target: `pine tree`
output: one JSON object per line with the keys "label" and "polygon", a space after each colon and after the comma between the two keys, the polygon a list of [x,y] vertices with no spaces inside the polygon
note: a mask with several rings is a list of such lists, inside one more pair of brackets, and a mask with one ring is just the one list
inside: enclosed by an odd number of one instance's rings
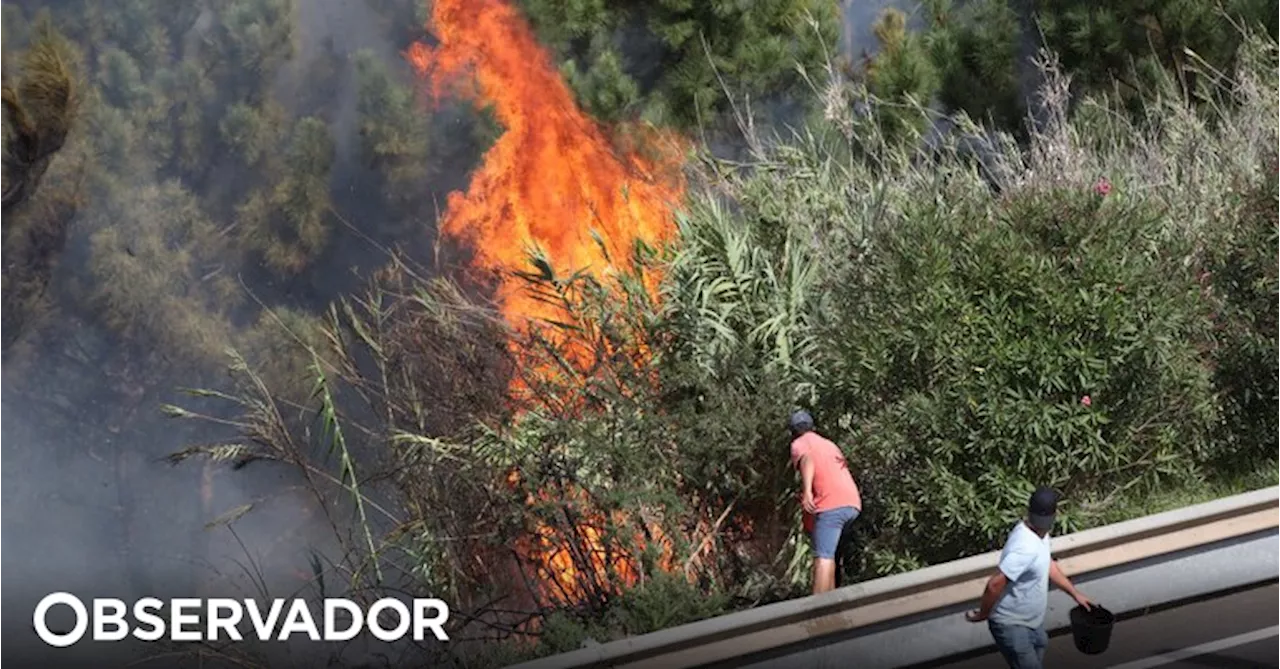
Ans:
{"label": "pine tree", "polygon": [[748,3],[725,0],[659,0],[643,3],[614,0],[524,0],[520,2],[542,41],[554,52],[586,111],[605,122],[637,117],[684,129],[713,122],[730,111],[730,95],[740,101],[749,96],[754,101],[800,97],[805,81],[798,68],[815,75],[833,53],[839,26],[835,3],[824,0],[764,0]]}
{"label": "pine tree", "polygon": [[1022,34],[1014,11],[1006,0],[977,0],[951,12],[945,22],[935,20],[927,35],[933,61],[941,73],[940,100],[949,111],[963,111],[977,122],[992,122],[996,127],[1008,129],[1017,128],[1025,115],[1025,103],[1019,96],[1017,77],[1018,44]]}
{"label": "pine tree", "polygon": [[327,125],[319,119],[308,117],[299,120],[295,125],[282,161],[266,172],[275,176],[271,186],[253,192],[237,211],[242,237],[248,246],[259,253],[268,267],[281,274],[298,274],[320,252],[328,238],[330,205],[329,176],[334,159],[335,147]]}
{"label": "pine tree", "polygon": [[361,151],[365,164],[379,172],[385,198],[402,201],[424,191],[428,168],[429,131],[428,118],[421,105],[416,104],[414,90],[408,86],[394,81],[384,62],[367,50],[356,54],[355,63],[359,85],[356,104]]}
{"label": "pine tree", "polygon": [[881,49],[867,67],[867,80],[869,91],[878,99],[887,103],[879,109],[877,119],[883,132],[891,139],[901,137],[910,130],[922,131],[926,119],[912,108],[914,104],[927,106],[935,96],[941,84],[939,70],[933,61],[923,36],[907,33],[906,16],[902,11],[890,8],[882,12],[873,28]]}
{"label": "pine tree", "polygon": [[1047,46],[1059,53],[1063,63],[1084,86],[1109,89],[1115,80],[1129,93],[1135,93],[1147,83],[1141,79],[1148,62],[1173,70],[1184,90],[1193,91],[1196,85],[1194,68],[1197,57],[1220,71],[1229,71],[1242,37],[1236,24],[1267,31],[1274,40],[1276,36],[1277,14],[1275,3],[1258,0],[1122,0],[1103,4],[1086,0],[1039,0],[1036,4],[1038,21],[1044,33]]}

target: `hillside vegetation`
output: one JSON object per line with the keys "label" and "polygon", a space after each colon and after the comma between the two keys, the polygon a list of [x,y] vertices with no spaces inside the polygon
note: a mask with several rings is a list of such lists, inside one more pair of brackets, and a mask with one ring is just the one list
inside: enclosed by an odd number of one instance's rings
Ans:
{"label": "hillside vegetation", "polygon": [[[1218,101],[1208,112],[1189,107],[1171,79],[1134,115],[1106,98],[1085,98],[1068,111],[1068,82],[1052,60],[1043,61],[1047,122],[1020,147],[1009,134],[991,133],[980,161],[960,134],[922,150],[884,133],[866,90],[837,77],[819,93],[829,116],[786,138],[753,138],[750,164],[704,159],[672,248],[639,250],[640,269],[600,281],[551,267],[528,275],[529,288],[566,306],[568,317],[518,339],[514,351],[500,348],[506,326],[482,301],[397,264],[333,322],[324,389],[350,387],[375,409],[359,418],[334,405],[327,414],[389,460],[402,529],[363,554],[422,576],[423,587],[481,611],[468,633],[492,626],[503,637],[535,617],[538,643],[502,646],[518,656],[570,650],[583,641],[644,632],[801,592],[809,549],[799,531],[794,474],[786,469],[784,417],[796,405],[813,409],[824,432],[843,446],[865,491],[854,579],[885,575],[990,550],[1002,536],[1035,485],[1052,484],[1066,492],[1061,531],[1071,531],[1276,481],[1276,125],[1275,43],[1255,37],[1246,43],[1230,76],[1201,77],[1201,99]],[[551,331],[594,353],[595,367],[586,373],[558,365]],[[516,364],[538,394],[519,408],[501,402],[501,391]],[[290,426],[261,411],[252,413],[256,433],[287,434]],[[661,271],[662,292],[656,301],[641,288],[643,271]],[[280,443],[266,439],[265,456],[298,462]],[[241,391],[267,402],[248,377]],[[870,100],[869,113],[855,114],[854,100]]]}
{"label": "hillside vegetation", "polygon": [[[28,78],[56,53],[75,94],[73,129],[30,160],[30,184],[5,225],[5,315],[21,314],[21,332],[5,335],[6,354],[33,369],[71,318],[94,322],[126,343],[116,354],[172,386],[207,385],[164,413],[202,426],[206,436],[171,459],[205,458],[238,469],[258,460],[295,469],[344,552],[313,563],[317,591],[409,592],[446,599],[455,612],[454,641],[438,651],[473,667],[558,652],[803,594],[811,555],[800,529],[795,473],[787,469],[785,415],[804,406],[847,454],[866,500],[849,577],[864,580],[987,551],[1000,540],[1037,484],[1063,489],[1062,531],[1072,531],[1277,482],[1277,42],[1267,3],[1231,2],[1228,13],[1203,13],[1197,4],[1047,3],[1044,52],[1007,2],[930,3],[922,31],[890,12],[875,27],[882,49],[861,63],[836,56],[834,10],[819,2],[626,2],[520,2],[584,107],[602,121],[645,120],[695,136],[707,126],[718,134],[696,150],[672,245],[636,249],[633,267],[597,277],[533,258],[522,280],[564,317],[515,331],[492,302],[486,286],[441,257],[428,223],[499,128],[485,114],[420,104],[412,82],[371,51],[342,55],[314,42],[303,59],[288,0],[213,0],[200,12],[136,0],[111,5],[69,0],[40,15],[5,4],[6,51],[24,52]],[[423,8],[407,0],[379,0],[369,11],[396,30],[397,48],[419,37]],[[794,131],[765,135],[748,118],[790,96],[803,108]],[[6,71],[6,102],[30,103],[18,75]],[[506,396],[514,375],[533,393],[515,403]],[[569,346],[594,363],[585,369],[564,363]],[[711,150],[736,132],[733,159]]]}

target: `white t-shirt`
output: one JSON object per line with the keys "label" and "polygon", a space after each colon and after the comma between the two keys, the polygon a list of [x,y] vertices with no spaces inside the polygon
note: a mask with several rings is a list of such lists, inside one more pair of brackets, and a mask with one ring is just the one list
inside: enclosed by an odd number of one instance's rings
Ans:
{"label": "white t-shirt", "polygon": [[1008,581],[1003,594],[991,612],[989,619],[998,624],[1020,625],[1037,629],[1042,626],[1046,611],[1051,560],[1049,534],[1040,537],[1021,520],[1009,534],[1001,554],[999,568]]}

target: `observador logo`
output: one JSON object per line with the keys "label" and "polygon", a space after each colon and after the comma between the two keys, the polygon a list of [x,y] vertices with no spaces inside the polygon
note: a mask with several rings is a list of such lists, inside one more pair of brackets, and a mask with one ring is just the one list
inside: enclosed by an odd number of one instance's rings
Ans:
{"label": "observador logo", "polygon": [[[340,598],[323,599],[319,627],[308,600],[302,599],[273,599],[265,612],[255,600],[179,598],[166,601],[154,598],[141,598],[129,606],[120,599],[103,598],[91,600],[92,613],[78,597],[65,592],[55,592],[44,597],[36,607],[33,621],[36,632],[43,642],[53,647],[67,647],[79,642],[92,627],[91,640],[97,642],[121,641],[130,636],[143,641],[243,641],[246,620],[259,641],[288,640],[294,635],[304,634],[312,641],[343,641],[352,639],[365,630],[381,641],[396,642],[411,632],[415,641],[424,641],[427,629],[440,641],[450,640],[444,629],[449,617],[449,606],[439,599],[413,599],[410,603],[390,598],[376,600],[365,610],[356,602]],[[70,631],[54,633],[49,627],[45,618],[59,605],[69,607],[76,621]],[[132,626],[126,612],[132,612]],[[394,620],[392,628],[383,625]]]}

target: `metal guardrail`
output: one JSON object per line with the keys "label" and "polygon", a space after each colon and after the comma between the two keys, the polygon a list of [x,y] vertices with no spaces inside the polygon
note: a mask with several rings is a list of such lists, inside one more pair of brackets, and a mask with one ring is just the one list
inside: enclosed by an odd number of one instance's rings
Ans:
{"label": "metal guardrail", "polygon": [[[744,664],[753,656],[772,654],[825,637],[878,628],[976,602],[983,586],[998,564],[999,551],[995,551],[919,570],[859,583],[816,596],[787,601],[515,665],[513,669],[659,668],[668,669]],[[1053,552],[1063,569],[1078,583],[1091,574],[1112,571],[1173,555],[1280,528],[1280,487],[1272,487],[1198,505],[1053,538]]]}

